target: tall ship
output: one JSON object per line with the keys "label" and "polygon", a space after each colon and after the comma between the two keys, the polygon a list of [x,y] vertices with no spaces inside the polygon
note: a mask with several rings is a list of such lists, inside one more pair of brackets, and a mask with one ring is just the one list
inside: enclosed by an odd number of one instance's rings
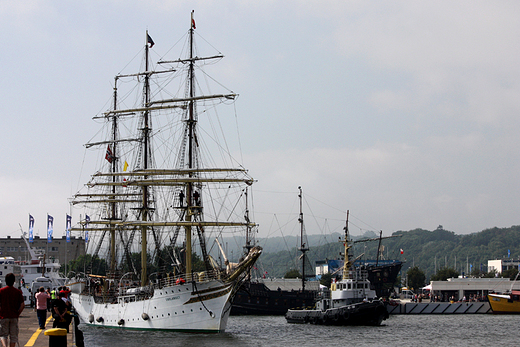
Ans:
{"label": "tall ship", "polygon": [[80,224],[72,229],[83,233],[87,242],[87,253],[93,262],[69,281],[72,304],[82,320],[89,325],[135,329],[153,329],[217,333],[225,331],[234,295],[263,250],[251,243],[238,263],[223,267],[211,254],[214,245],[209,242],[231,232],[248,240],[258,230],[249,208],[253,179],[228,148],[229,142],[223,142],[226,125],[236,121],[219,121],[220,106],[230,105],[231,119],[235,117],[233,105],[237,95],[228,89],[218,93],[209,92],[213,87],[224,89],[218,82],[205,90],[202,83],[215,81],[202,69],[224,57],[219,53],[202,57],[194,40],[197,34],[192,11],[189,29],[183,40],[178,41],[182,54],[180,58],[172,60],[162,58],[152,65],[152,48],[155,44],[150,34],[146,32],[141,72],[115,75],[111,109],[93,118],[102,124],[102,130],[85,145],[89,149],[97,149],[99,165],[84,188],[73,197],[72,205],[84,208]]}

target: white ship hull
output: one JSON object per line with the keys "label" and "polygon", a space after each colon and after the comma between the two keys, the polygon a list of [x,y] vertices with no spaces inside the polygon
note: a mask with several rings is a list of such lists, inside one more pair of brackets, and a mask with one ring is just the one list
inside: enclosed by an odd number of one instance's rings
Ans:
{"label": "white ship hull", "polygon": [[217,333],[225,330],[231,307],[232,284],[226,284],[217,280],[210,281],[196,284],[196,288],[190,283],[166,287],[154,290],[153,296],[147,299],[135,301],[136,295],[122,295],[117,298],[117,303],[95,303],[94,297],[90,295],[71,293],[71,300],[76,311],[82,320],[87,324],[98,326],[132,329],[151,329],[202,332],[212,332]]}

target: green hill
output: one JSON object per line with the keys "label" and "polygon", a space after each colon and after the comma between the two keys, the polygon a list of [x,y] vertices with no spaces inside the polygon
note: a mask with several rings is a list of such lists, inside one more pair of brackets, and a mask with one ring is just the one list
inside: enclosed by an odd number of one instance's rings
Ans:
{"label": "green hill", "polygon": [[[513,226],[509,228],[493,228],[466,235],[457,235],[440,227],[432,231],[421,229],[416,229],[408,231],[396,231],[391,235],[400,237],[383,239],[381,243],[382,254],[384,259],[398,259],[405,262],[402,270],[406,271],[409,267],[418,266],[426,275],[427,280],[435,273],[435,269],[446,267],[453,268],[460,273],[469,273],[471,269],[481,269],[487,273],[487,260],[507,258],[510,250],[510,257],[520,259],[520,226]],[[260,238],[259,242],[264,248],[264,252],[256,264],[260,274],[267,272],[270,277],[281,277],[288,271],[292,269],[301,269],[300,253],[295,240],[288,241],[274,240],[272,244]],[[343,248],[342,244],[336,241],[330,242],[323,242],[323,236],[318,237],[308,236],[309,246],[307,272],[314,268],[315,260],[339,259]],[[356,257],[364,252],[363,259],[376,259],[378,242],[373,242],[356,243],[352,249]],[[284,244],[293,246],[282,250]],[[338,240],[339,235],[334,235],[333,239]],[[404,251],[402,255],[400,249]]]}

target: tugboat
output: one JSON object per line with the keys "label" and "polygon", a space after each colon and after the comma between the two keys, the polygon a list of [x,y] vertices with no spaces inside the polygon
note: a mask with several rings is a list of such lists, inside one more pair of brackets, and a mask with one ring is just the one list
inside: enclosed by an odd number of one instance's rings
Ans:
{"label": "tugboat", "polygon": [[316,304],[316,308],[311,310],[288,310],[285,317],[288,323],[306,323],[330,325],[366,325],[377,326],[381,325],[382,321],[389,317],[385,304],[377,298],[375,290],[370,288],[370,283],[366,269],[362,267],[357,268],[353,267],[352,257],[349,253],[351,240],[349,240],[348,229],[348,210],[345,231],[345,239],[341,240],[344,244],[345,249],[344,254],[345,260],[343,270],[343,278],[338,282],[331,283],[331,289],[325,288],[318,292]]}

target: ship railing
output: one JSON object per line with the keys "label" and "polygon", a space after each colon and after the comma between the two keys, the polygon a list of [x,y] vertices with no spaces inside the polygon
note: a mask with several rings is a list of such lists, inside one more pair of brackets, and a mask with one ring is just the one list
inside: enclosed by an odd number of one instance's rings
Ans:
{"label": "ship railing", "polygon": [[193,273],[191,274],[183,274],[179,275],[167,274],[161,276],[157,276],[157,279],[153,282],[153,286],[157,288],[169,287],[186,283],[194,281],[198,283],[208,282],[208,281],[216,279],[220,279],[220,271],[216,269],[213,270]]}
{"label": "ship railing", "polygon": [[[98,276],[88,275],[84,277],[85,285],[83,289],[83,293],[88,293],[99,298],[104,302],[112,302],[115,297],[124,297],[127,302],[140,300],[144,297],[148,297],[153,294],[153,290],[192,282],[201,283],[221,278],[221,272],[217,269],[189,274],[174,275],[172,274],[157,274],[148,285],[143,287],[139,281],[128,278],[132,273],[126,273],[119,278],[107,278],[107,276]],[[130,299],[131,296],[135,299]]]}

